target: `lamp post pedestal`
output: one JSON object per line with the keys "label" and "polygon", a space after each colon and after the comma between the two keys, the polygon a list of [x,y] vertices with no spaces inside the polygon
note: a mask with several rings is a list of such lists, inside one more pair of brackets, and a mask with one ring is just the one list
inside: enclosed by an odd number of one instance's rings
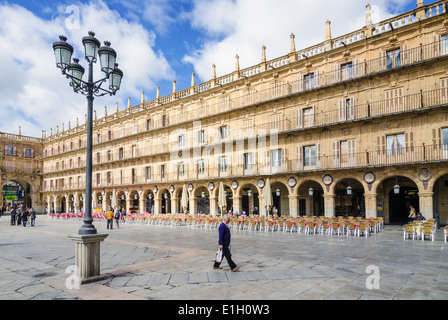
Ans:
{"label": "lamp post pedestal", "polygon": [[77,285],[81,285],[97,281],[104,279],[105,276],[100,274],[100,242],[104,241],[108,234],[91,234],[89,235],[84,235],[68,236],[68,238],[75,242],[75,264],[76,266],[74,279]]}

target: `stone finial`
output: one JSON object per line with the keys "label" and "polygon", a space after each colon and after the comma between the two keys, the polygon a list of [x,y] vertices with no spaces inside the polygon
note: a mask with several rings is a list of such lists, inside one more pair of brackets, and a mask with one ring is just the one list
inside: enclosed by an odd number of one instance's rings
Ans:
{"label": "stone finial", "polygon": [[97,114],[95,109],[94,111],[94,121],[98,120],[97,119]]}
{"label": "stone finial", "polygon": [[59,134],[59,127],[60,126],[56,125],[56,134]]}
{"label": "stone finial", "polygon": [[21,126],[19,126],[18,134],[20,137],[21,133]]}
{"label": "stone finial", "polygon": [[417,7],[420,7],[424,5],[424,4],[423,0],[417,0]]}
{"label": "stone finial", "polygon": [[261,61],[264,62],[266,62],[266,46],[263,45],[262,48],[262,57]]}
{"label": "stone finial", "polygon": [[145,98],[144,91],[142,91],[141,94],[141,102],[142,104],[145,103]]}
{"label": "stone finial", "polygon": [[46,138],[46,131],[44,130],[42,130],[42,133],[41,138],[44,139]]}
{"label": "stone finial", "polygon": [[118,113],[119,111],[118,101],[117,103],[116,101],[116,111],[114,112]]}
{"label": "stone finial", "polygon": [[65,131],[64,127],[64,123],[62,123],[62,131],[60,132],[64,132]]}
{"label": "stone finial", "polygon": [[330,40],[331,38],[331,29],[330,24],[331,26],[331,22],[332,21],[328,20],[326,22],[326,40]]}
{"label": "stone finial", "polygon": [[131,100],[129,96],[128,99],[128,103],[127,107],[130,108],[131,108]]}
{"label": "stone finial", "polygon": [[85,124],[87,124],[87,114],[85,114]]}
{"label": "stone finial", "polygon": [[292,32],[290,36],[291,42],[291,47],[290,52],[292,53],[296,52],[295,41],[295,36]]}
{"label": "stone finial", "polygon": [[191,74],[191,87],[194,87],[195,85],[195,74],[193,71]]}
{"label": "stone finial", "polygon": [[106,105],[104,109],[105,111],[104,112],[104,116],[107,117],[107,107]]}
{"label": "stone finial", "polygon": [[50,136],[52,136],[53,135],[52,128],[50,128]]}
{"label": "stone finial", "polygon": [[72,129],[71,128],[71,124],[69,120],[68,122],[68,130]]}
{"label": "stone finial", "polygon": [[237,53],[236,55],[235,58],[235,71],[239,71],[240,69],[239,61],[239,57]]}
{"label": "stone finial", "polygon": [[216,79],[216,66],[214,63],[212,66],[212,79]]}
{"label": "stone finial", "polygon": [[371,6],[372,5],[368,4],[366,6],[366,22],[365,20],[366,26],[370,26],[372,25],[371,10]]}
{"label": "stone finial", "polygon": [[158,85],[157,88],[156,99],[160,99],[160,88]]}
{"label": "stone finial", "polygon": [[175,93],[177,91],[176,86],[176,80],[173,80],[173,93]]}
{"label": "stone finial", "polygon": [[79,121],[77,116],[76,121],[76,127],[80,126],[79,125]]}

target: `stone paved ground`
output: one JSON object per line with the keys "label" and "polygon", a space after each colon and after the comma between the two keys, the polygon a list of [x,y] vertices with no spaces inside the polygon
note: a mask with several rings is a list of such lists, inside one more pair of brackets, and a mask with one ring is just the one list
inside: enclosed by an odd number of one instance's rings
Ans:
{"label": "stone paved ground", "polygon": [[[79,289],[68,289],[65,283],[68,276],[65,269],[74,264],[74,244],[67,236],[76,234],[83,221],[55,220],[39,215],[35,227],[9,226],[9,216],[3,216],[0,220],[0,300],[54,300],[58,299],[115,300],[147,299],[152,300],[344,300],[444,300],[448,298],[448,244],[443,241],[442,229],[437,230],[436,241],[403,240],[401,226],[386,226],[381,232],[367,237],[339,236],[239,230],[232,230],[233,258],[240,268],[239,272],[230,272],[228,265],[223,261],[223,270],[211,269],[217,248],[217,229],[120,224],[120,228],[107,231],[104,222],[95,222],[98,232],[110,234],[101,245],[101,272],[107,277],[103,280],[83,286]],[[374,274],[365,270],[370,266],[377,266],[380,278],[378,289],[367,289],[366,284]]]}

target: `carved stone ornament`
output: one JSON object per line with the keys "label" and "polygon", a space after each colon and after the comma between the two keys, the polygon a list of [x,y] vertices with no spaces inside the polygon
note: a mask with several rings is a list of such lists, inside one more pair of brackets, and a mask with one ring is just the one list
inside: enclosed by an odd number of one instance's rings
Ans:
{"label": "carved stone ornament", "polygon": [[213,182],[210,182],[208,185],[208,187],[210,191],[214,190],[214,186],[215,187]]}
{"label": "carved stone ornament", "polygon": [[418,174],[418,178],[423,182],[427,182],[428,181],[432,178],[432,174],[431,170],[430,170],[426,168],[422,168],[419,172]]}

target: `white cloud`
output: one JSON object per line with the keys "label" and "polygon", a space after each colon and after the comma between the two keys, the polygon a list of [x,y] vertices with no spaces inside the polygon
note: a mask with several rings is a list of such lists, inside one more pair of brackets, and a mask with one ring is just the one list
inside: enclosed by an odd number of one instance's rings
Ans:
{"label": "white cloud", "polygon": [[[207,81],[211,78],[212,70],[212,64],[216,64],[218,76],[233,72],[235,67],[235,54],[239,55],[241,69],[261,62],[262,46],[266,45],[267,60],[286,55],[290,50],[290,34],[294,33],[297,50],[320,43],[325,40],[325,21],[330,19],[333,38],[361,28],[365,25],[365,4],[356,0],[341,0],[337,1],[319,0],[308,1],[298,0],[195,0],[193,9],[188,16],[192,26],[204,32],[208,38],[202,45],[183,57],[183,61],[192,64],[201,81]],[[372,14],[374,19],[382,20],[390,16],[393,10],[402,10],[403,6],[415,0],[370,0],[373,10]]]}
{"label": "white cloud", "polygon": [[[66,13],[66,7],[61,7],[52,20],[41,19],[19,5],[0,4],[0,44],[0,69],[2,73],[0,80],[0,125],[1,131],[16,133],[21,125],[23,135],[40,136],[42,130],[46,130],[48,136],[50,127],[55,131],[56,125],[61,129],[63,122],[67,130],[69,120],[73,126],[78,116],[80,124],[84,124],[84,115],[86,111],[86,98],[79,94],[75,94],[69,86],[67,81],[55,66],[52,44],[63,33],[69,38],[68,42],[74,46],[76,54],[87,71],[87,66],[83,57],[82,39],[90,30],[95,31],[97,38],[101,41],[109,40],[117,53],[117,61],[124,73],[122,87],[115,97],[96,98],[94,104],[100,118],[103,114],[104,106],[108,105],[109,113],[115,111],[115,101],[118,101],[122,110],[130,95],[133,105],[139,104],[140,92],[145,89],[153,90],[158,80],[173,79],[173,72],[162,53],[154,50],[156,35],[152,32],[147,30],[137,23],[129,22],[121,17],[119,13],[110,9],[103,1],[98,0],[87,4],[79,4],[79,28],[66,30],[66,19],[74,17]],[[95,80],[100,79],[100,72],[96,71]],[[100,66],[94,66],[97,71]]]}

